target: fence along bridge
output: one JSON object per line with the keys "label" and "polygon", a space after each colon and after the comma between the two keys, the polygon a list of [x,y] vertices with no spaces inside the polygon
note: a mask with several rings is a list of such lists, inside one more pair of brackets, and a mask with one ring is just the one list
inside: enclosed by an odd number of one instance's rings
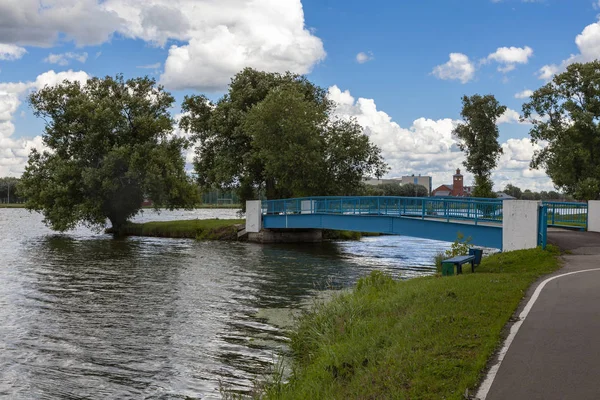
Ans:
{"label": "fence along bridge", "polygon": [[587,203],[546,202],[471,198],[439,198],[387,197],[315,197],[247,202],[247,232],[257,232],[262,228],[270,230],[317,229],[343,230],[409,236],[446,241],[455,241],[459,232],[470,238],[473,245],[508,250],[545,246],[548,226],[561,226],[585,230],[587,223]]}

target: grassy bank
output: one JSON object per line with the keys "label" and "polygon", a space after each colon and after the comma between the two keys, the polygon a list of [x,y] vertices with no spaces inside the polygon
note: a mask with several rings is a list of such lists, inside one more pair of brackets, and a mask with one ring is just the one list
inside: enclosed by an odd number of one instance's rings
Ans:
{"label": "grassy bank", "polygon": [[[241,224],[245,224],[245,219],[209,219],[207,220],[192,220],[162,221],[142,223],[128,223],[123,229],[122,234],[125,236],[142,236],[176,238],[195,238],[201,240],[237,240],[237,225]],[[359,240],[364,236],[378,236],[378,234],[374,234],[344,231],[336,231],[324,230],[324,239],[329,240]],[[105,232],[113,233],[112,229],[108,228]]]}
{"label": "grassy bank", "polygon": [[437,276],[403,281],[395,281],[380,273],[374,273],[358,282],[354,291],[338,296],[329,302],[315,306],[313,311],[301,318],[298,326],[292,333],[293,366],[289,384],[272,386],[264,398],[275,399],[462,399],[467,389],[472,392],[477,386],[488,361],[501,341],[503,328],[512,316],[528,287],[539,277],[559,268],[558,252],[554,247],[547,251],[538,249],[497,254],[486,258],[474,274],[466,273],[460,276],[448,277]]}
{"label": "grassy bank", "polygon": [[0,203],[0,208],[25,208],[25,206],[24,204],[10,203]]}
{"label": "grassy bank", "polygon": [[[236,225],[245,223],[245,220],[241,219],[226,220],[222,219],[210,219],[208,220],[191,220],[165,221],[141,223],[130,223],[125,226],[122,233],[126,236],[146,236],[157,237],[180,238],[194,238],[204,240],[237,240],[237,229]],[[109,229],[107,232],[111,233]]]}

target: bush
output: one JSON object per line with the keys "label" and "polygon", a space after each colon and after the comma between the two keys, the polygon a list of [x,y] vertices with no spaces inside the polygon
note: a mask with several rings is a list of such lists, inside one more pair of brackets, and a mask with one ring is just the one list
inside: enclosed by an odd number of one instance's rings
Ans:
{"label": "bush", "polygon": [[457,256],[466,255],[469,253],[469,249],[473,246],[470,245],[471,237],[465,239],[463,234],[459,232],[456,239],[451,246],[449,250],[442,252],[437,253],[434,257],[434,264],[438,273],[442,273],[442,260],[450,258]]}
{"label": "bush", "polygon": [[447,252],[438,252],[434,257],[434,264],[438,273],[442,273],[442,261],[447,258],[446,253]]}

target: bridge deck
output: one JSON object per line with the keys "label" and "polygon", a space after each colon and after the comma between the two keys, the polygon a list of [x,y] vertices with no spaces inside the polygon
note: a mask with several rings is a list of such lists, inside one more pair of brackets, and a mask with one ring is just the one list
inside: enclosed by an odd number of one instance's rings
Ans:
{"label": "bridge deck", "polygon": [[[450,198],[364,197],[312,197],[304,198],[262,201],[263,224],[264,228],[279,229],[304,228],[343,230],[403,235],[447,241],[455,241],[459,232],[466,237],[471,237],[471,244],[485,247],[502,248],[503,201],[496,199]],[[547,211],[540,220],[540,226],[571,226],[584,227],[587,223],[587,203],[567,203],[545,202]],[[546,232],[541,227],[539,232]]]}

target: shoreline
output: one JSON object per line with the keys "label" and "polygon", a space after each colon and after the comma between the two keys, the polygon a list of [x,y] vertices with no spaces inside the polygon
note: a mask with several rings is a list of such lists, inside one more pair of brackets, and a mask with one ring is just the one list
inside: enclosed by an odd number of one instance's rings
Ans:
{"label": "shoreline", "polygon": [[[200,240],[241,241],[246,241],[248,238],[238,238],[237,233],[245,228],[245,219],[217,219],[174,220],[172,221],[154,221],[142,223],[137,223],[129,222],[122,228],[121,235],[126,236],[154,237],[173,238],[184,238]],[[344,240],[359,240],[363,237],[374,236],[380,236],[379,234],[344,231],[323,230],[323,241]],[[114,234],[113,228],[106,228],[105,233]]]}
{"label": "shoreline", "polygon": [[315,305],[290,331],[292,372],[286,384],[277,379],[278,370],[265,390],[265,399],[330,398],[335,399],[376,398],[435,398],[464,399],[465,394],[474,395],[485,374],[488,364],[502,343],[506,328],[529,288],[541,277],[560,269],[559,251],[555,246],[546,251],[536,249],[494,254],[485,258],[474,274],[467,271],[461,276],[442,277],[438,275],[397,282],[379,271],[360,279],[350,293],[340,294],[324,304]]}
{"label": "shoreline", "polygon": [[[130,222],[122,227],[120,234],[126,236],[156,237],[171,238],[184,238],[200,240],[217,240],[232,241],[237,240],[237,233],[243,226],[246,220],[240,219],[207,219],[203,220],[198,219],[194,220],[157,221],[141,223],[134,223]],[[107,233],[114,233],[113,228],[109,228],[104,231]]]}
{"label": "shoreline", "polygon": [[[241,204],[222,205],[204,204],[200,204],[193,207],[192,209],[236,209],[241,210]],[[0,208],[26,208],[25,203],[0,203]],[[151,206],[143,206],[140,210],[152,210],[155,208]],[[161,210],[166,210],[166,208],[158,208]]]}

